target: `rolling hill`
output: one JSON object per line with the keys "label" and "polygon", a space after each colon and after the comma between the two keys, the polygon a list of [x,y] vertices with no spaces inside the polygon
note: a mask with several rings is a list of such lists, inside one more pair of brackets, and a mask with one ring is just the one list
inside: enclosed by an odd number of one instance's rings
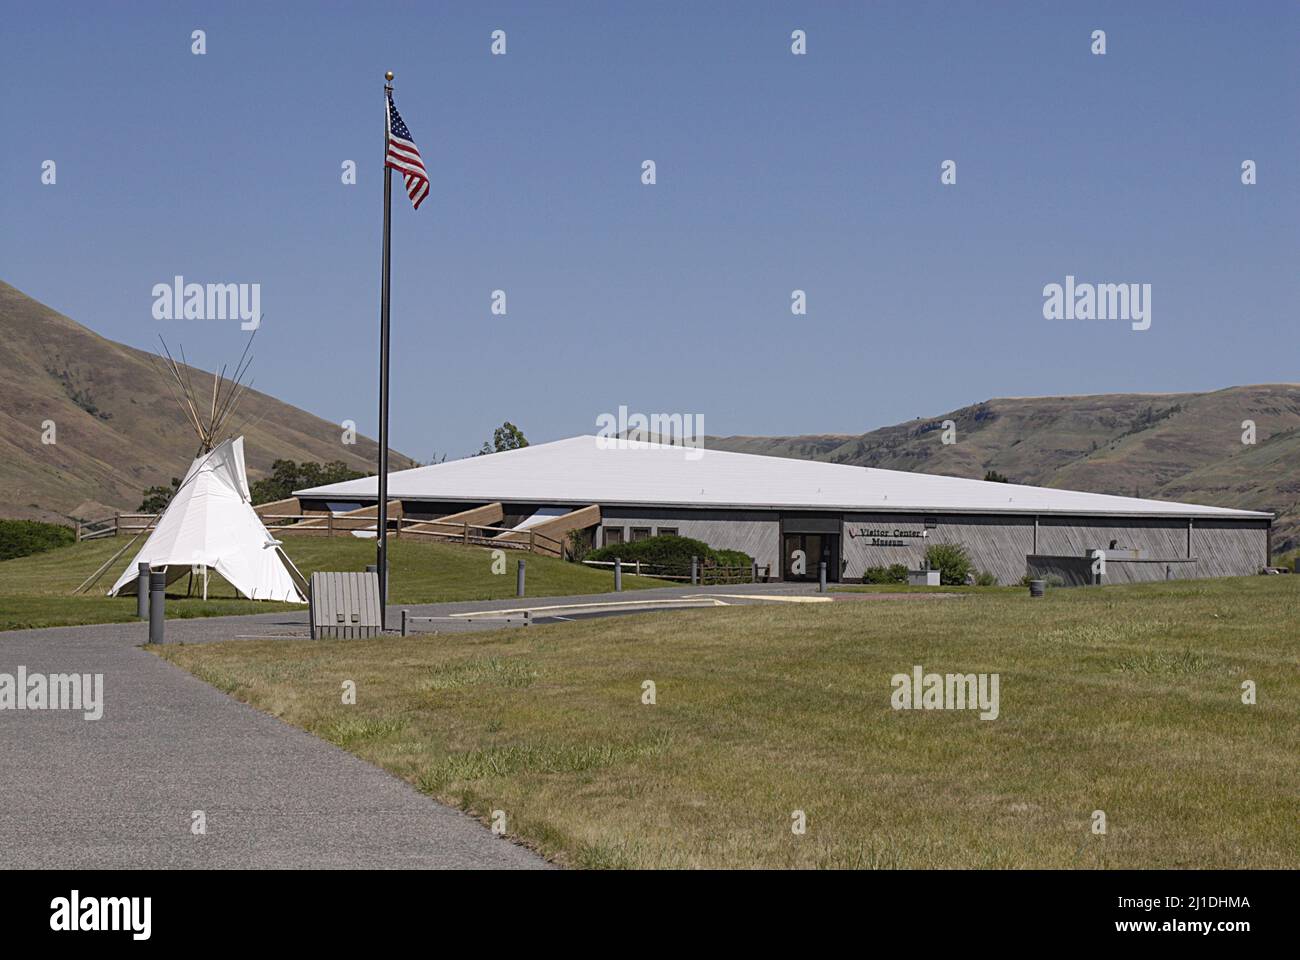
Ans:
{"label": "rolling hill", "polygon": [[[992,399],[943,414],[883,428],[855,436],[827,435],[709,438],[708,445],[716,449],[974,478],[992,470],[1017,483],[1277,512],[1273,547],[1278,554],[1300,547],[1300,384],[1265,384],[1198,393],[1130,394]],[[1256,422],[1256,444],[1242,443],[1244,420]],[[943,444],[944,420],[956,423],[956,443]]]}
{"label": "rolling hill", "polygon": [[[197,438],[147,352],[108,340],[5,283],[0,282],[0,333],[5,344],[5,363],[0,366],[0,517],[47,520],[85,519],[138,508],[144,489],[181,474],[196,453]],[[355,446],[342,445],[340,427],[260,392],[249,390],[234,421],[243,423],[247,462],[252,480],[266,474],[274,460],[343,461],[356,470],[373,470],[377,447],[373,440],[358,436]],[[55,421],[57,443],[41,443],[45,420]],[[191,368],[196,383],[211,384],[213,373]],[[393,452],[393,470],[411,466],[412,460]]]}

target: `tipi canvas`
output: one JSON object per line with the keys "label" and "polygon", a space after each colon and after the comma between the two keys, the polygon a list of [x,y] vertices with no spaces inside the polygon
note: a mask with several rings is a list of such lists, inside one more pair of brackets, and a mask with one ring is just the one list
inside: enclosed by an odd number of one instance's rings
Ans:
{"label": "tipi canvas", "polygon": [[225,441],[196,458],[150,536],[109,592],[110,597],[135,584],[139,562],[149,563],[153,569],[166,566],[168,584],[201,567],[216,571],[247,599],[306,602],[290,570],[290,564],[253,509],[245,471],[243,436]]}

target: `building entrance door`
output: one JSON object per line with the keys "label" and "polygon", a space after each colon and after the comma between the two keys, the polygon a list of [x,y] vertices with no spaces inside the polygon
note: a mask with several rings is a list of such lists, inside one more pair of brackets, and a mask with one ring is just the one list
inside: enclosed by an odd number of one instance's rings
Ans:
{"label": "building entrance door", "polygon": [[839,581],[839,535],[826,533],[784,533],[783,538],[782,563],[782,579],[789,581],[817,581],[819,577],[819,563],[826,562],[828,581]]}

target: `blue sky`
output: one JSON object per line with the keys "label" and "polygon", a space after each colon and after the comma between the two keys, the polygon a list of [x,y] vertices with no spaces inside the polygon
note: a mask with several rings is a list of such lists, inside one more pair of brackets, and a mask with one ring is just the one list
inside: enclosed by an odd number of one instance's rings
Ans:
{"label": "blue sky", "polygon": [[[1300,3],[946,3],[148,4],[10,5],[0,43],[0,119],[8,135],[0,161],[0,277],[108,337],[149,349],[160,332],[204,367],[235,360],[245,338],[234,321],[154,320],[151,287],[178,274],[194,282],[260,282],[265,323],[256,338],[255,386],[325,417],[375,433],[382,178],[382,72],[395,70],[396,102],[424,155],[433,190],[417,213],[394,183],[392,445],[417,458],[471,453],[506,418],[536,442],[594,430],[597,415],[616,410],[701,414],[709,434],[854,433],[996,396],[1212,389],[1242,383],[1297,380],[1300,337]],[[1138,333],[1127,322],[1044,320],[1042,288],[1070,274],[1082,281],[1152,284],[1152,328]],[[807,291],[808,315],[791,315],[791,290]],[[793,29],[807,31],[808,55],[790,54]],[[940,185],[940,163],[957,161],[957,185]],[[506,290],[507,316],[490,314],[492,290]],[[490,55],[492,30],[506,30],[507,55]],[[1107,31],[1107,55],[1090,54],[1092,30]],[[1244,159],[1258,163],[1258,184],[1240,184]],[[357,161],[358,185],[341,184],[343,161]],[[57,161],[57,185],[40,184],[45,159]],[[207,54],[190,53],[192,30],[206,31]],[[657,184],[639,182],[644,159],[656,161]]]}

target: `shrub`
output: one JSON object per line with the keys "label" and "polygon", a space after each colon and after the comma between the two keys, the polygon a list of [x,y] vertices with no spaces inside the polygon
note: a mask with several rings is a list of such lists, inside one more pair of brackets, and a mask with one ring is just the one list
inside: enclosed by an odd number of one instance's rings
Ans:
{"label": "shrub", "polygon": [[639,561],[647,564],[688,569],[692,557],[699,557],[703,563],[721,566],[748,567],[754,562],[750,556],[740,551],[730,550],[716,550],[699,540],[673,535],[663,535],[634,542],[603,547],[589,553],[585,559],[600,561],[611,561],[619,557],[625,562]]}
{"label": "shrub", "polygon": [[734,550],[714,550],[710,548],[716,565],[727,567],[750,567],[754,559],[742,551]]}
{"label": "shrub", "polygon": [[591,530],[577,529],[570,532],[568,536],[569,558],[575,562],[580,562],[588,557],[592,549],[591,536]]}
{"label": "shrub", "polygon": [[47,551],[54,548],[71,544],[75,539],[74,531],[66,526],[41,522],[20,520],[0,520],[0,561]]}
{"label": "shrub", "polygon": [[926,549],[925,558],[928,568],[940,571],[940,577],[942,585],[964,585],[972,568],[971,559],[965,547],[959,544],[933,544]]}
{"label": "shrub", "polygon": [[904,564],[893,564],[887,567],[881,566],[867,568],[864,572],[863,583],[874,584],[906,583],[908,570]]}
{"label": "shrub", "polygon": [[987,571],[981,571],[976,574],[975,583],[978,586],[985,587],[996,586],[998,583],[997,577],[993,574]]}

